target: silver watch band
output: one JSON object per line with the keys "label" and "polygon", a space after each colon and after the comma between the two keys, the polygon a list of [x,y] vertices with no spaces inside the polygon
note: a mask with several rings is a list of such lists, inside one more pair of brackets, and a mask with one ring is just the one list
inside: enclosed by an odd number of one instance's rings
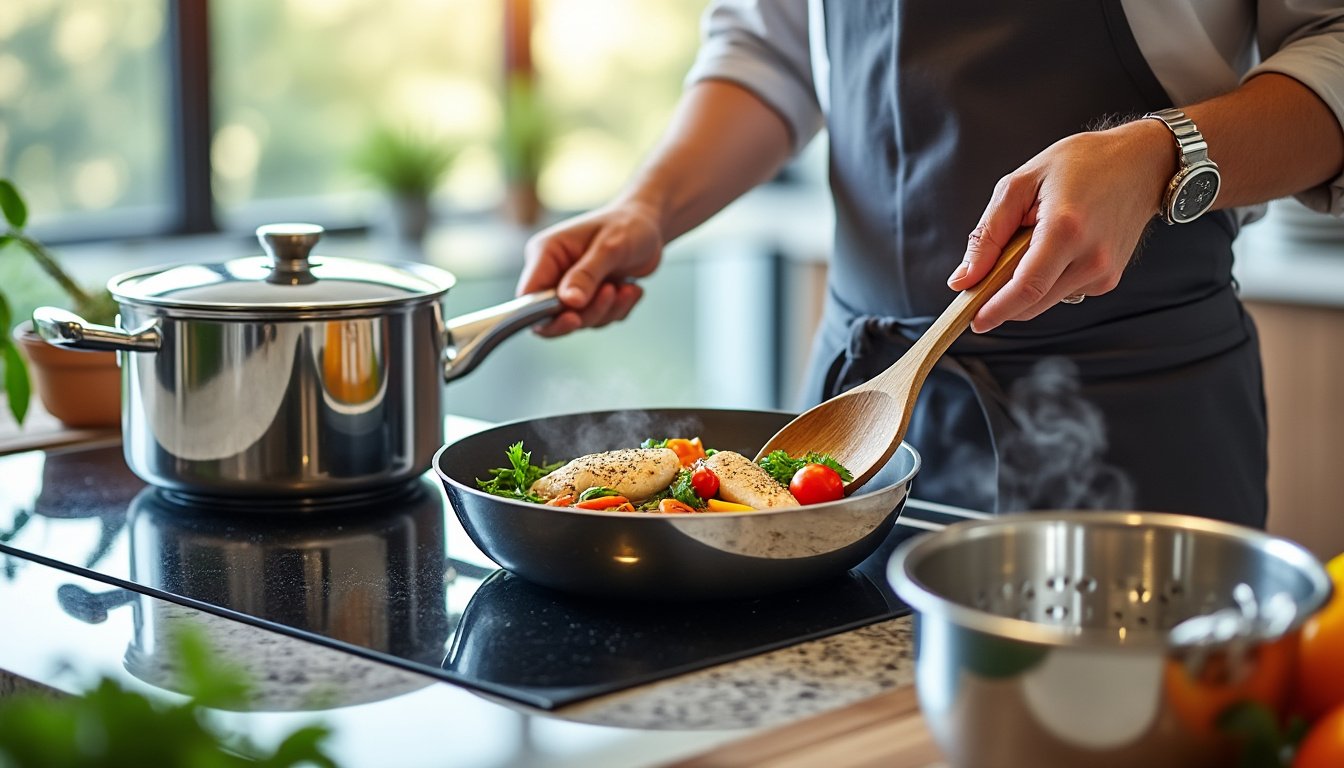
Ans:
{"label": "silver watch band", "polygon": [[1172,108],[1150,113],[1143,117],[1160,120],[1171,130],[1177,142],[1180,152],[1180,162],[1183,167],[1208,159],[1208,145],[1192,120],[1180,110]]}

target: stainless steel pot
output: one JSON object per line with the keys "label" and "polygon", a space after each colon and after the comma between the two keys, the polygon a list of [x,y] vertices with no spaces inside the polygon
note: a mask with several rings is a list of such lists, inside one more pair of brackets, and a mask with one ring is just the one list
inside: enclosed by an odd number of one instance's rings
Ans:
{"label": "stainless steel pot", "polygon": [[268,254],[216,264],[184,265],[130,272],[114,277],[107,286],[121,307],[116,327],[94,325],[64,310],[44,306],[33,313],[36,331],[51,344],[81,349],[118,351],[122,369],[124,453],[129,467],[142,479],[157,486],[211,495],[303,497],[359,491],[408,479],[425,472],[442,440],[442,384],[471,371],[500,340],[558,310],[553,292],[538,293],[444,322],[441,300],[456,280],[450,273],[424,264],[373,262],[309,255],[323,229],[312,224],[280,224],[259,228],[258,236]]}
{"label": "stainless steel pot", "polygon": [[1330,598],[1331,584],[1324,569],[1309,552],[1292,542],[1231,524],[1180,515],[1120,512],[1041,512],[959,524],[898,546],[888,572],[897,594],[916,611],[916,687],[927,724],[952,765],[979,768],[1054,766],[1196,768],[1234,765],[1244,737],[1219,719],[1230,707],[1247,702],[1281,712],[1292,677],[1292,659],[1301,625]]}

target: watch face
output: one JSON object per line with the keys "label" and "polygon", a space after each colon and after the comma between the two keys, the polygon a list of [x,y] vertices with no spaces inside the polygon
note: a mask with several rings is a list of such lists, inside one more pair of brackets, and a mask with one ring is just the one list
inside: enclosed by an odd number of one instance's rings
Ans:
{"label": "watch face", "polygon": [[1172,199],[1171,218],[1178,223],[1185,223],[1193,220],[1210,208],[1216,198],[1220,184],[1220,176],[1214,168],[1195,169],[1183,182]]}

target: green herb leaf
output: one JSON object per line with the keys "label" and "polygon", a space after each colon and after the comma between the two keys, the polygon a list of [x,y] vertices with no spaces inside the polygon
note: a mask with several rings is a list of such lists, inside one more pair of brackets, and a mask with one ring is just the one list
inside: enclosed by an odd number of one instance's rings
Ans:
{"label": "green herb leaf", "polygon": [[798,469],[806,463],[799,459],[795,459],[782,450],[776,450],[759,460],[758,464],[778,482],[783,485],[787,486]]}
{"label": "green herb leaf", "polygon": [[670,496],[675,499],[696,509],[703,509],[708,505],[695,491],[691,483],[692,472],[687,469],[681,469],[671,487]]}
{"label": "green herb leaf", "polygon": [[27,218],[27,210],[25,202],[15,186],[9,179],[0,179],[0,209],[11,228],[19,231],[25,226]]}
{"label": "green herb leaf", "polygon": [[645,440],[641,443],[640,447],[644,449],[662,448],[666,448],[668,440],[666,439],[657,440],[650,438]]}
{"label": "green herb leaf", "polygon": [[621,495],[619,491],[608,487],[598,486],[592,486],[580,493],[577,501],[587,501],[593,499]]}
{"label": "green herb leaf", "polygon": [[3,360],[4,388],[9,409],[17,423],[22,424],[30,405],[31,395],[30,383],[25,362],[14,344],[7,338],[0,340],[0,360]]}
{"label": "green herb leaf", "polygon": [[1243,741],[1237,768],[1278,768],[1283,764],[1279,757],[1283,747],[1282,735],[1275,714],[1262,703],[1247,700],[1235,703],[1220,713],[1215,722],[1219,730],[1237,735]]}
{"label": "green herb leaf", "polygon": [[797,471],[807,464],[815,463],[827,466],[838,473],[844,482],[849,482],[854,478],[851,473],[828,454],[817,452],[809,452],[801,457],[792,457],[783,450],[776,450],[761,459],[758,464],[778,482],[787,487]]}
{"label": "green herb leaf", "polygon": [[488,493],[502,497],[540,503],[543,499],[530,492],[531,485],[537,480],[562,466],[564,462],[555,462],[550,464],[536,465],[531,464],[531,453],[523,450],[523,443],[519,442],[510,446],[506,451],[510,467],[489,469],[490,479],[477,479],[478,488]]}
{"label": "green herb leaf", "polygon": [[830,455],[818,452],[808,452],[803,458],[804,464],[811,463],[822,464],[837,472],[843,481],[847,483],[853,480],[853,475],[844,467]]}

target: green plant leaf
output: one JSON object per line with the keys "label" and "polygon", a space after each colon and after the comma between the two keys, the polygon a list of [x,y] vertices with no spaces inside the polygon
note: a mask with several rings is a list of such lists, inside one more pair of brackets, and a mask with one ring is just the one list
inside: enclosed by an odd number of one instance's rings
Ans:
{"label": "green plant leaf", "polygon": [[0,343],[0,356],[4,364],[4,387],[9,409],[17,423],[22,424],[26,416],[30,404],[31,390],[26,364],[15,345],[5,337]]}
{"label": "green plant leaf", "polygon": [[25,202],[15,186],[9,179],[0,179],[0,208],[6,220],[13,229],[20,230],[25,226],[27,217],[27,210]]}
{"label": "green plant leaf", "polygon": [[12,321],[12,311],[4,295],[0,293],[0,333],[7,333],[11,327]]}
{"label": "green plant leaf", "polygon": [[267,759],[259,760],[258,764],[267,768],[287,768],[291,766],[312,764],[326,768],[337,768],[336,764],[320,747],[320,743],[329,737],[331,730],[324,726],[315,725],[301,728],[290,734],[277,748],[273,756]]}
{"label": "green plant leaf", "polygon": [[184,626],[174,631],[173,639],[180,663],[181,675],[180,686],[182,692],[205,706],[219,708],[236,708],[246,704],[249,698],[250,686],[240,668],[223,660],[213,651],[204,635],[194,627]]}
{"label": "green plant leaf", "polygon": [[1235,703],[1222,712],[1215,721],[1218,730],[1234,734],[1242,740],[1238,768],[1280,768],[1283,764],[1280,757],[1283,747],[1283,737],[1274,713],[1261,702],[1247,700]]}
{"label": "green plant leaf", "polygon": [[375,181],[394,195],[422,198],[428,197],[448,171],[459,152],[459,147],[444,138],[407,127],[379,126],[369,136],[351,159],[355,169]]}

